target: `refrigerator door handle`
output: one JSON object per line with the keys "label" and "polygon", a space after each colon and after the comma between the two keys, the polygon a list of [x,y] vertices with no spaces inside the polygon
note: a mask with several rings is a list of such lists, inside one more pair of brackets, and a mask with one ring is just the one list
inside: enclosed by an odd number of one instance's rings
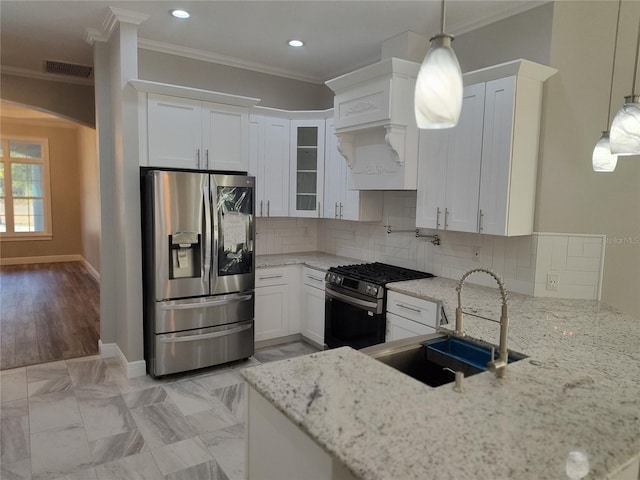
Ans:
{"label": "refrigerator door handle", "polygon": [[189,335],[177,337],[163,338],[160,339],[160,342],[165,343],[176,343],[197,341],[214,338],[232,335],[242,332],[251,328],[253,324],[253,321],[251,321],[238,327],[223,331],[204,334],[196,335]]}
{"label": "refrigerator door handle", "polygon": [[162,304],[160,307],[161,310],[183,310],[199,308],[205,308],[215,306],[220,306],[227,305],[244,301],[249,300],[253,297],[249,294],[221,300],[215,300],[197,303]]}
{"label": "refrigerator door handle", "polygon": [[204,206],[204,217],[202,250],[204,250],[204,254],[202,257],[202,275],[203,281],[207,283],[209,294],[211,291],[210,285],[212,245],[211,244],[212,235],[211,216],[211,204],[209,186],[207,181],[202,189],[202,198]]}

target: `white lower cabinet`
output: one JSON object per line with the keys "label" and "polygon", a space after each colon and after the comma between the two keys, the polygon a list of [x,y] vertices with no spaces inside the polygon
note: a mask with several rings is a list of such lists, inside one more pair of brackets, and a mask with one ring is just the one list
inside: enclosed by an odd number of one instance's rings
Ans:
{"label": "white lower cabinet", "polygon": [[261,268],[256,271],[255,306],[255,341],[267,340],[298,333],[300,329],[298,312],[299,308],[298,295],[298,277],[299,267],[297,266],[270,268]]}
{"label": "white lower cabinet", "polygon": [[392,341],[410,337],[432,333],[435,333],[438,323],[438,303],[398,293],[390,290],[387,297],[386,334],[386,341]]}
{"label": "white lower cabinet", "polygon": [[392,313],[387,313],[386,318],[387,323],[386,328],[386,341],[392,341],[427,334],[434,333],[435,329],[429,326],[404,318]]}
{"label": "white lower cabinet", "polygon": [[321,348],[324,344],[325,302],[324,283],[324,272],[307,267],[303,267],[303,287],[302,309],[301,322],[301,332],[304,337]]}
{"label": "white lower cabinet", "polygon": [[323,480],[356,480],[342,463],[329,454],[304,432],[280,412],[254,389],[248,387],[248,409],[246,433],[246,465],[245,478],[252,480],[297,479],[301,478]]}

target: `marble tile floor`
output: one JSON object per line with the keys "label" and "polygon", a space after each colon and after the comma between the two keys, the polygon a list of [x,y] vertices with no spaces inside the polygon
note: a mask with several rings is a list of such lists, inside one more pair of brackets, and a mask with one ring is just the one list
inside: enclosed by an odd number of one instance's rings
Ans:
{"label": "marble tile floor", "polygon": [[191,373],[174,375],[155,380],[147,376],[131,379],[124,376],[115,359],[103,359],[97,356],[78,358],[17,368],[0,372],[0,479],[5,480],[232,480],[244,478],[244,384],[238,372],[244,368],[262,363],[290,358],[318,351],[313,347],[301,341],[257,351],[250,359]]}

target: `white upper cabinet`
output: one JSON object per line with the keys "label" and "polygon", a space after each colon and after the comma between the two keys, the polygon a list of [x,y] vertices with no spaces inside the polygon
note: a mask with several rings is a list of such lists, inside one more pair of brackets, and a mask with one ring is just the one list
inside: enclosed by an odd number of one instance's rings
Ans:
{"label": "white upper cabinet", "polygon": [[285,217],[289,215],[290,125],[290,120],[282,118],[253,114],[250,116],[249,169],[249,174],[256,177],[256,211],[258,216],[267,217]]}
{"label": "white upper cabinet", "polygon": [[420,227],[507,236],[530,235],[533,231],[540,119],[543,82],[557,71],[552,68],[524,60],[517,60],[463,75],[466,86],[461,118],[458,125],[448,131],[421,131],[419,154],[420,159],[417,201],[416,225]]}
{"label": "white upper cabinet", "polygon": [[244,172],[248,171],[249,123],[248,108],[202,102],[202,147],[205,155],[204,159],[208,169]]}
{"label": "white upper cabinet", "polygon": [[148,137],[140,141],[147,140],[148,148],[148,166],[192,169],[201,168],[202,153],[201,116],[201,102],[197,101],[163,95],[149,94],[147,106],[148,124]]}
{"label": "white upper cabinet", "polygon": [[290,215],[294,217],[321,217],[324,188],[325,132],[325,119],[316,120],[291,120],[291,149],[290,164],[291,168],[290,185]]}
{"label": "white upper cabinet", "polygon": [[421,130],[420,134],[416,226],[426,228],[473,232],[477,231],[479,183],[481,162],[484,103],[484,84],[465,86],[462,112],[457,126],[450,129],[434,130]]}
{"label": "white upper cabinet", "polygon": [[202,169],[241,172],[247,172],[249,156],[249,114],[248,107],[255,105],[259,99],[237,96],[191,88],[133,79],[130,83],[139,93],[140,165],[146,166],[191,169]]}
{"label": "white upper cabinet", "polygon": [[324,188],[324,200],[323,217],[356,221],[377,221],[382,220],[383,208],[383,192],[377,191],[363,191],[353,190],[351,171],[346,162],[338,150],[333,118],[326,119],[325,165]]}

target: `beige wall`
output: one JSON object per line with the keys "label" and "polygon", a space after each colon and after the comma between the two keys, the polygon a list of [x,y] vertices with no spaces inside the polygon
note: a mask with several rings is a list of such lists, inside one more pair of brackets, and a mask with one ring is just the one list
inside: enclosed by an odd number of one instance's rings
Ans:
{"label": "beige wall", "polygon": [[23,105],[33,107],[53,113],[65,118],[88,126],[95,127],[95,113],[94,90],[93,86],[80,85],[2,74],[1,79],[0,98]]}
{"label": "beige wall", "polygon": [[305,82],[238,68],[191,59],[174,55],[139,49],[138,56],[138,74],[141,79],[192,87],[261,99],[260,106],[292,110],[307,110],[333,108],[333,94],[325,85]]}
{"label": "beige wall", "polygon": [[52,240],[26,241],[2,241],[0,255],[4,258],[68,255],[77,255],[82,253],[80,206],[80,183],[77,132],[76,128],[62,128],[43,126],[39,126],[3,121],[1,125],[2,136],[9,136],[13,135],[26,137],[43,138],[49,138],[49,152],[52,213]]}
{"label": "beige wall", "polygon": [[[638,156],[621,158],[615,173],[593,173],[591,166],[591,157],[594,146],[606,126],[606,114],[611,74],[611,64],[618,3],[613,1],[564,1],[554,2],[466,34],[456,39],[454,46],[464,71],[475,69],[516,58],[526,58],[558,68],[558,73],[546,82],[544,91],[534,230],[541,232],[606,234],[609,240],[606,248],[602,300],[640,318],[640,183],[640,160]],[[640,2],[623,2],[613,100],[614,115],[626,95],[630,93]]]}
{"label": "beige wall", "polygon": [[[617,2],[584,2],[556,2],[554,8],[551,53],[551,64],[560,71],[547,82],[545,90],[535,225],[537,230],[547,232],[602,233],[607,234],[602,300],[620,309],[640,318],[640,193],[640,156],[620,158],[615,173],[593,173],[591,166],[591,157],[594,145],[605,128],[617,7]],[[623,2],[619,37],[612,110],[617,111],[631,88],[640,2]]]}
{"label": "beige wall", "polygon": [[553,2],[491,24],[456,37],[452,45],[457,55],[462,71],[467,72],[521,58],[544,64],[549,64],[550,58],[551,36],[553,16]]}
{"label": "beige wall", "polygon": [[100,273],[100,236],[101,232],[99,170],[97,151],[96,129],[80,126],[77,131],[80,186],[80,198],[81,202],[80,209],[81,224],[82,252],[84,258],[96,271]]}

